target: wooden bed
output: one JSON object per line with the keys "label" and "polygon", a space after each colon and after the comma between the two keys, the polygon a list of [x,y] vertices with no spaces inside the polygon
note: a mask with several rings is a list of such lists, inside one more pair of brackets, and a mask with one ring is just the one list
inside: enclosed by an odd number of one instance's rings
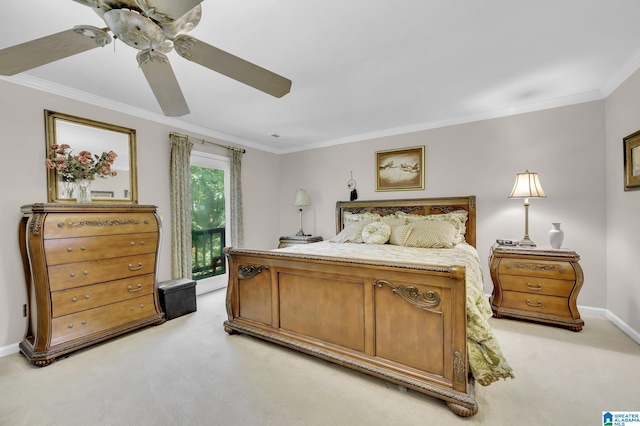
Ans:
{"label": "wooden bed", "polygon": [[[473,416],[478,410],[474,389],[475,383],[469,369],[467,349],[465,266],[419,266],[394,262],[369,261],[246,249],[225,248],[229,263],[229,279],[226,302],[228,320],[223,323],[228,334],[243,333],[303,352],[443,400],[454,413],[460,416]],[[449,198],[338,202],[336,208],[337,231],[341,231],[344,213],[375,212],[384,215],[399,211],[423,215],[439,214],[464,209],[469,213],[466,229],[466,241],[475,247],[476,214],[474,196]]]}

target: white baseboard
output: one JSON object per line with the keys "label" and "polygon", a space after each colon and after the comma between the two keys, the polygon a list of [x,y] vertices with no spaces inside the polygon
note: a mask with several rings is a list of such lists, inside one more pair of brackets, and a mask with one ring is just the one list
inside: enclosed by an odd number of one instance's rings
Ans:
{"label": "white baseboard", "polygon": [[19,352],[19,342],[14,344],[3,347],[0,347],[0,357],[2,357],[14,354]]}
{"label": "white baseboard", "polygon": [[619,328],[632,339],[637,343],[640,344],[640,333],[629,326],[614,314],[607,310],[606,313],[606,318],[608,319],[615,325]]}

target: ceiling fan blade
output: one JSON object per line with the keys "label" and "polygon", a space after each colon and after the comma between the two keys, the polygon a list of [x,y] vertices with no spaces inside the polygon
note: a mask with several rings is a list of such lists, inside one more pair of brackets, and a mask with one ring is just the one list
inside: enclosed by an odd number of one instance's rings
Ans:
{"label": "ceiling fan blade", "polygon": [[78,26],[74,28],[17,45],[0,50],[0,75],[9,76],[35,68],[46,64],[108,44],[111,40],[110,35],[104,30],[89,26]]}
{"label": "ceiling fan blade", "polygon": [[289,93],[292,84],[290,80],[215,47],[186,35],[179,35],[174,40],[174,47],[177,53],[189,60],[271,95],[279,98]]}
{"label": "ceiling fan blade", "polygon": [[188,114],[190,111],[172,68],[167,57],[163,54],[156,51],[147,50],[139,52],[137,56],[139,64],[165,116],[178,117]]}
{"label": "ceiling fan blade", "polygon": [[145,12],[146,13],[151,7],[156,15],[163,15],[172,20],[175,20],[184,15],[202,2],[204,0],[182,0],[178,1],[174,0],[136,0],[137,4],[142,7]]}

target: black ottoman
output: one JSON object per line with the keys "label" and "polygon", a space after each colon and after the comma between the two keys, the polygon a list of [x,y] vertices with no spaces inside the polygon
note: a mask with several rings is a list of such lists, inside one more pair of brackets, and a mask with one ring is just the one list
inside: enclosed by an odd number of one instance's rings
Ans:
{"label": "black ottoman", "polygon": [[197,311],[196,300],[196,294],[195,290],[196,282],[193,280],[185,278],[180,278],[159,283],[158,289],[161,308],[165,313],[166,320],[170,320],[183,315]]}

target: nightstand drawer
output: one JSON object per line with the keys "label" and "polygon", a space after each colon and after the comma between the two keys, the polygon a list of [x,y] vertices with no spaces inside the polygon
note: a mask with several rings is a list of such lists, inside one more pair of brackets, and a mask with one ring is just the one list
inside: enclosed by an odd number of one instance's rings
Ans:
{"label": "nightstand drawer", "polygon": [[523,311],[536,312],[543,314],[548,314],[563,317],[570,317],[568,307],[568,299],[564,297],[541,295],[508,291],[504,291],[501,306],[506,309],[515,309]]}
{"label": "nightstand drawer", "polygon": [[498,274],[523,275],[531,277],[535,277],[552,278],[566,280],[576,280],[575,272],[570,262],[562,261],[555,261],[535,260],[512,258],[503,258],[500,262],[498,270]]}
{"label": "nightstand drawer", "polygon": [[568,297],[572,292],[574,285],[574,281],[551,279],[545,278],[503,274],[499,277],[502,290],[509,291],[525,292],[534,296],[538,294],[564,297]]}

